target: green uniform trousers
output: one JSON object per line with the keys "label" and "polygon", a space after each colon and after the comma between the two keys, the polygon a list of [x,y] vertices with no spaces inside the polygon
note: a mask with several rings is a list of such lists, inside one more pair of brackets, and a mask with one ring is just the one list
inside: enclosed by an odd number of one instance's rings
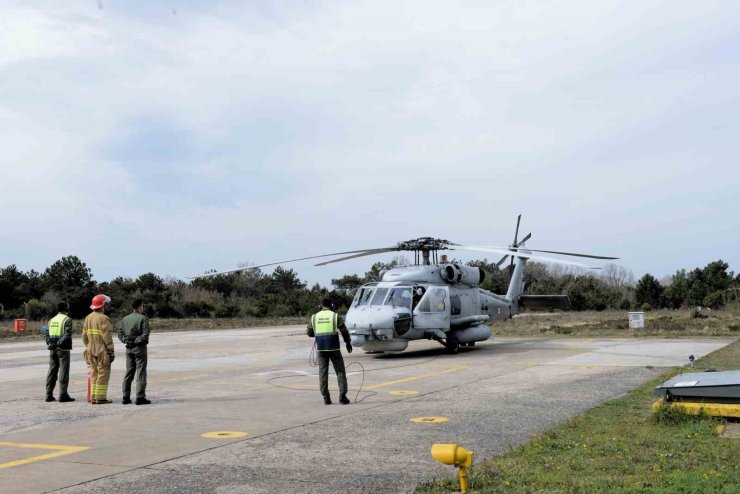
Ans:
{"label": "green uniform trousers", "polygon": [[136,374],[137,387],[136,385],[136,398],[145,398],[147,370],[147,349],[146,345],[138,345],[134,347],[126,350],[126,371],[123,382],[123,398],[130,398],[132,382]]}
{"label": "green uniform trousers", "polygon": [[346,395],[348,387],[344,361],[340,350],[333,350],[331,351],[318,351],[319,377],[320,391],[324,398],[330,398],[328,383],[329,363],[331,361],[337,377],[340,394],[340,396]]}
{"label": "green uniform trousers", "polygon": [[46,383],[46,391],[47,395],[53,395],[56,384],[58,378],[60,386],[60,395],[67,394],[69,380],[70,358],[70,351],[56,348],[50,351],[49,366]]}

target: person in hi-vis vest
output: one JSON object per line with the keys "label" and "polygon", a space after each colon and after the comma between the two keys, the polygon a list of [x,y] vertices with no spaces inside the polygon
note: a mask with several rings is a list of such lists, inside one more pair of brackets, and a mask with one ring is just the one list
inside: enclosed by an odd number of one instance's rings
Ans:
{"label": "person in hi-vis vest", "polygon": [[46,336],[46,344],[50,352],[49,363],[49,368],[46,381],[46,402],[56,401],[53,394],[58,377],[60,391],[59,402],[72,402],[76,400],[68,395],[70,360],[70,354],[72,347],[72,320],[68,315],[70,308],[66,301],[60,301],[57,306],[58,314],[51,319]]}
{"label": "person in hi-vis vest", "polygon": [[323,299],[320,311],[313,315],[307,329],[307,336],[315,338],[319,368],[319,379],[320,391],[324,399],[325,405],[331,405],[331,399],[328,386],[329,361],[331,361],[337,376],[340,394],[340,404],[349,404],[350,400],[346,396],[348,388],[345,367],[340,348],[339,333],[341,332],[347,351],[351,354],[352,348],[350,336],[341,317],[330,309],[331,301],[328,297]]}

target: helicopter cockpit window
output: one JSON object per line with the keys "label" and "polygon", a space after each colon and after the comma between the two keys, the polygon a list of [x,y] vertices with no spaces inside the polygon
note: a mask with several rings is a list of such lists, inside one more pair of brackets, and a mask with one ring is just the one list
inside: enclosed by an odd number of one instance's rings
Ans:
{"label": "helicopter cockpit window", "polygon": [[383,302],[388,291],[388,289],[386,288],[378,288],[375,292],[375,293],[371,300],[370,305],[382,305]]}
{"label": "helicopter cockpit window", "polygon": [[384,305],[391,305],[395,307],[400,307],[411,308],[411,287],[395,287],[390,290],[390,293]]}
{"label": "helicopter cockpit window", "polygon": [[354,305],[355,307],[369,304],[373,290],[372,288],[361,288],[357,296],[356,300]]}

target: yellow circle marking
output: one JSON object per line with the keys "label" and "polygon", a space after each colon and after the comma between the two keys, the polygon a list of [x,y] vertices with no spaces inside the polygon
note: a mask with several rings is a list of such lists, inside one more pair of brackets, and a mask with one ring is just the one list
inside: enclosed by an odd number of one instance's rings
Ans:
{"label": "yellow circle marking", "polygon": [[447,422],[449,418],[443,417],[436,417],[429,416],[425,417],[417,417],[410,419],[411,422],[418,423],[436,423]]}
{"label": "yellow circle marking", "polygon": [[390,391],[389,394],[392,395],[397,395],[401,396],[410,395],[415,395],[419,393],[418,391],[406,390],[396,390],[394,391]]}
{"label": "yellow circle marking", "polygon": [[216,431],[212,432],[209,432],[201,434],[201,437],[207,438],[220,439],[232,439],[247,436],[247,432],[239,431]]}

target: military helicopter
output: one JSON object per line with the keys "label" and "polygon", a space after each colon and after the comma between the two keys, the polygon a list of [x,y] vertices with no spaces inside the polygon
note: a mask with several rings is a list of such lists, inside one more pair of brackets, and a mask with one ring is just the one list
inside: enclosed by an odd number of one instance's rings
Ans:
{"label": "military helicopter", "polygon": [[[210,276],[305,260],[341,256],[315,265],[320,266],[355,258],[392,252],[407,251],[414,253],[414,264],[396,266],[389,270],[381,272],[381,281],[367,283],[358,288],[345,317],[345,324],[350,333],[353,345],[369,353],[400,352],[408,347],[409,341],[424,339],[439,341],[449,353],[457,353],[461,345],[472,346],[491,337],[491,330],[488,324],[509,318],[519,313],[521,307],[566,309],[570,306],[566,295],[524,295],[523,270],[528,259],[589,268],[584,264],[538,255],[544,253],[604,260],[614,260],[619,258],[557,251],[531,249],[523,246],[531,237],[531,232],[519,241],[518,236],[521,217],[519,214],[513,243],[507,247],[461,245],[447,240],[425,237],[400,242],[394,246],[333,253],[276,262],[203,275]],[[487,274],[482,269],[448,261],[446,255],[439,255],[439,251],[466,250],[504,254],[495,265],[499,266],[510,258],[513,271],[506,295],[495,294],[480,287]]]}

